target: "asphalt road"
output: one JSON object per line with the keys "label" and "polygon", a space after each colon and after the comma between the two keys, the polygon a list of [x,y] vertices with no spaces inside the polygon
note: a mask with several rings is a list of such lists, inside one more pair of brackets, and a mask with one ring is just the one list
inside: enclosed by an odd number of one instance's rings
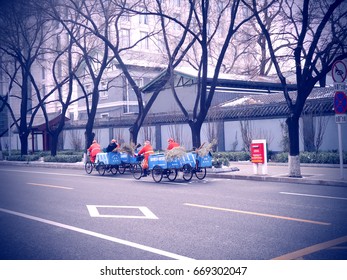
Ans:
{"label": "asphalt road", "polygon": [[101,176],[96,173],[88,175],[82,170],[37,168],[28,167],[0,166],[0,238],[1,244],[0,259],[67,260],[123,260],[191,259],[206,260],[267,260],[279,258],[288,259],[310,259],[347,260],[347,188],[341,187],[236,180],[208,177],[201,181],[194,178],[189,183],[179,179],[171,183],[165,179],[159,184],[154,182],[150,176],[137,181],[130,174]]}

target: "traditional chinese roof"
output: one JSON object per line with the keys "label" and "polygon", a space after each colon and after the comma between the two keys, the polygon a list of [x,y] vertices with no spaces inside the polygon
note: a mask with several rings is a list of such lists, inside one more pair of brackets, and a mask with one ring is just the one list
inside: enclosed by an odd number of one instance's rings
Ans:
{"label": "traditional chinese roof", "polygon": [[[272,93],[282,91],[282,84],[278,81],[273,82],[275,78],[271,77],[258,76],[254,77],[242,75],[220,73],[218,79],[217,86],[216,90],[220,91],[229,92],[240,94],[259,94]],[[184,86],[190,86],[196,84],[198,79],[198,71],[192,68],[182,67],[174,70],[174,74],[179,83],[175,87]],[[142,92],[147,93],[153,92],[162,82],[162,80],[165,76],[166,71],[164,71],[155,78],[143,87],[142,88]],[[212,82],[214,73],[212,71],[207,74],[207,83],[208,89]],[[296,90],[296,85],[292,84],[288,84],[288,88],[291,90]],[[182,79],[185,79],[185,82],[182,82]]]}
{"label": "traditional chinese roof", "polygon": [[[235,120],[257,119],[276,118],[286,118],[289,114],[289,110],[283,94],[282,92],[277,94],[255,95],[250,95],[243,97],[237,98],[210,108],[206,121]],[[334,90],[331,86],[330,88],[314,88],[313,90],[307,99],[303,110],[303,114],[323,115],[334,115],[333,105],[334,95]],[[168,112],[170,113],[151,114],[147,115],[144,125],[173,124],[186,123],[186,120],[184,116],[181,112]],[[94,122],[96,126],[107,127],[130,127],[134,122],[136,117],[134,114],[129,116],[124,116],[107,120],[98,119]],[[290,92],[290,96],[295,100],[296,92]]]}
{"label": "traditional chinese roof", "polygon": [[[60,121],[62,117],[61,113],[60,115],[57,116],[50,120],[49,119],[48,126],[50,128],[51,128],[57,125]],[[39,125],[33,126],[32,129],[34,131],[46,131],[47,127],[45,122]],[[69,121],[70,119],[66,117],[64,117],[65,119],[65,121]]]}

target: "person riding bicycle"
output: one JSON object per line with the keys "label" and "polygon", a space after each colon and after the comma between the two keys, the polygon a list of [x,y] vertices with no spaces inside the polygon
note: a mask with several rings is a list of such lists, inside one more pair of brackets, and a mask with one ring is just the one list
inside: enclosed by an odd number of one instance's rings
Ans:
{"label": "person riding bicycle", "polygon": [[138,155],[144,154],[144,158],[142,162],[142,166],[144,173],[145,176],[149,175],[148,174],[148,159],[150,155],[154,153],[154,152],[149,140],[147,140],[144,142],[144,146],[138,153]]}
{"label": "person riding bicycle", "polygon": [[90,157],[90,161],[93,163],[95,163],[96,155],[101,152],[101,148],[99,144],[98,144],[96,140],[93,140],[92,144],[91,145],[88,149],[89,155]]}

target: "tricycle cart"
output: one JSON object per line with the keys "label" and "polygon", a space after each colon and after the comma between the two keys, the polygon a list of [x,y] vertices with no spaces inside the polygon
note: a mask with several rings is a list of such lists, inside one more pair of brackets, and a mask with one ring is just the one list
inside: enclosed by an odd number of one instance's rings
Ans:
{"label": "tricycle cart", "polygon": [[107,153],[99,153],[96,155],[95,166],[96,170],[98,171],[99,175],[104,175],[106,171],[107,172],[110,173],[110,172],[114,175],[116,174],[119,169],[119,165],[121,164],[121,158],[120,153],[116,152],[111,152]]}
{"label": "tricycle cart", "polygon": [[203,156],[199,156],[199,155],[194,153],[195,155],[195,165],[192,171],[199,180],[201,180],[205,178],[206,176],[206,168],[212,168],[212,156],[210,152],[208,154]]}
{"label": "tricycle cart", "polygon": [[192,153],[188,153],[184,156],[178,158],[174,158],[169,160],[166,159],[164,154],[154,154],[149,156],[148,165],[148,174],[144,174],[144,172],[140,163],[133,166],[133,175],[135,179],[139,179],[150,174],[151,174],[154,181],[159,183],[162,179],[164,175],[170,181],[174,181],[177,177],[179,171],[183,172],[183,176],[184,180],[188,181],[192,179],[193,174],[192,172],[195,161],[194,155]]}

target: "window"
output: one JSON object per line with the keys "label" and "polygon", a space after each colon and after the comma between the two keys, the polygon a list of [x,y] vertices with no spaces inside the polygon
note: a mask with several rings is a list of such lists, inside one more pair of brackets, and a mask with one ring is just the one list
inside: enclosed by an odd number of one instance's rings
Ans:
{"label": "window", "polygon": [[92,88],[91,84],[88,84],[84,86],[84,88],[89,100],[93,99],[92,98]]}
{"label": "window", "polygon": [[[137,97],[134,91],[129,84],[125,77],[123,77],[123,85],[124,83],[123,92],[123,113],[127,114],[132,113],[136,113],[138,112],[138,108]],[[143,79],[141,78],[139,79],[137,79],[136,82],[139,87],[143,86]]]}
{"label": "window", "polygon": [[[174,30],[179,30],[180,29],[180,25],[176,22],[174,22],[174,27],[173,25]],[[177,21],[181,21],[181,19],[180,14],[175,13],[174,16],[175,17]]]}
{"label": "window", "polygon": [[129,6],[128,4],[125,4],[124,9],[122,9],[122,15],[121,20],[124,22],[130,22],[130,18],[129,11],[126,10],[130,7]]}
{"label": "window", "polygon": [[181,5],[181,0],[174,0],[174,2],[173,0],[174,4],[176,7],[180,7]]}
{"label": "window", "polygon": [[165,49],[165,44],[163,36],[160,34],[158,34],[157,39],[157,47],[158,47],[160,51],[164,51]]}
{"label": "window", "polygon": [[148,15],[144,14],[140,14],[139,17],[139,23],[142,24],[148,25]]}
{"label": "window", "polygon": [[57,38],[57,40],[56,47],[58,51],[61,51],[61,39],[59,34],[56,38]]}
{"label": "window", "polygon": [[99,91],[99,95],[101,99],[107,99],[108,97],[108,82],[106,81],[101,81],[100,84]]}
{"label": "window", "polygon": [[109,118],[109,113],[101,113],[100,116],[102,119],[106,119]]}
{"label": "window", "polygon": [[41,66],[41,76],[42,80],[45,80],[45,75],[46,77],[45,71],[45,67],[43,66]]}
{"label": "window", "polygon": [[45,56],[43,52],[40,56],[41,66],[41,76],[42,80],[45,80],[46,76],[46,71],[44,66],[45,60]]}
{"label": "window", "polygon": [[121,29],[120,32],[120,44],[122,48],[130,47],[130,30],[128,29]]}
{"label": "window", "polygon": [[148,33],[146,32],[140,32],[140,39],[141,37],[140,48],[143,49],[149,49],[149,44]]}
{"label": "window", "polygon": [[219,15],[223,10],[224,8],[224,3],[222,1],[218,1],[217,6],[218,4],[217,9],[217,11]]}
{"label": "window", "polygon": [[57,63],[57,76],[59,79],[62,78],[63,72],[62,66],[62,62],[60,59]]}

